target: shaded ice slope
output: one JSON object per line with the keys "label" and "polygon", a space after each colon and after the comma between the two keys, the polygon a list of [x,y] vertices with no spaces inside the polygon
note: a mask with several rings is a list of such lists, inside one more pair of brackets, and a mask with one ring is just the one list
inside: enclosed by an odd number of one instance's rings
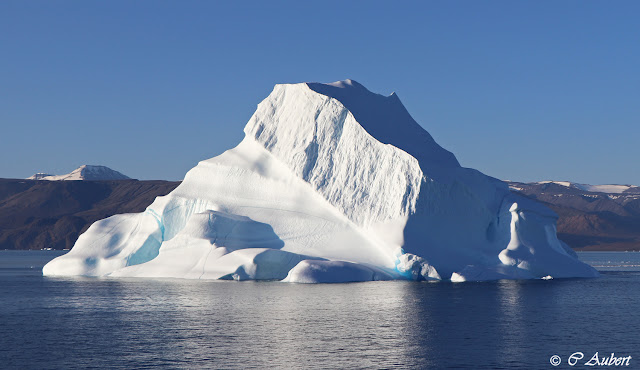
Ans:
{"label": "shaded ice slope", "polygon": [[373,94],[360,84],[352,80],[346,80],[329,84],[313,83],[307,83],[310,89],[321,94],[335,99],[347,108],[366,132],[382,143],[391,145],[406,152],[418,160],[423,167],[461,167],[453,154],[439,146],[428,132],[421,127],[410,115],[394,92],[388,97],[377,94]]}
{"label": "shaded ice slope", "polygon": [[114,216],[93,225],[79,240],[70,253],[53,261],[42,270],[47,275],[136,276],[229,279],[273,279],[305,283],[391,279],[452,279],[457,281],[515,278],[598,276],[593,269],[577,260],[571,250],[555,237],[556,214],[537,203],[509,192],[507,185],[472,169],[461,168],[453,155],[439,146],[410,116],[395,94],[387,97],[371,93],[356,82],[349,80],[332,84],[307,84],[277,85],[257,109],[245,128],[245,139],[236,147],[189,170],[182,184],[166,197],[160,197],[142,214]]}

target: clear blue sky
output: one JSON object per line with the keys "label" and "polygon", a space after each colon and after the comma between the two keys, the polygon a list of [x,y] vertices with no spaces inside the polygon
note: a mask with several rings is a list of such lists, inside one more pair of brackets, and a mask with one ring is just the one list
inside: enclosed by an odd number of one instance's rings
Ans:
{"label": "clear blue sky", "polygon": [[440,144],[455,154],[463,166],[476,168],[494,177],[524,181],[552,179],[589,183],[640,183],[640,1],[424,1],[420,2],[308,1],[12,1],[0,1],[0,177],[24,178],[36,172],[67,173],[82,164],[103,164],[136,178],[178,180],[200,160],[215,156],[242,140],[242,129],[259,102],[269,94],[274,84],[309,81],[330,82],[351,77],[378,94],[397,93],[411,114]]}

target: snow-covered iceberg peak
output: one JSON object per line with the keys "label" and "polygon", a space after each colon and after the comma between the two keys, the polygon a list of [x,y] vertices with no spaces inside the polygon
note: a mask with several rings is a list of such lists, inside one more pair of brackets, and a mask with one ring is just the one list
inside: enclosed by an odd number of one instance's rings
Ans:
{"label": "snow-covered iceberg peak", "polygon": [[180,186],[166,196],[157,198],[144,213],[115,216],[95,223],[81,236],[71,252],[44,266],[44,275],[66,275],[166,277],[221,279],[271,279],[303,283],[397,279],[465,281],[509,278],[582,277],[598,276],[596,271],[581,262],[555,235],[555,214],[539,204],[512,193],[504,183],[472,169],[462,168],[453,154],[442,148],[409,114],[396,95],[384,96],[373,93],[353,80],[328,84],[310,83],[276,85],[272,93],[260,103],[244,129],[245,138],[239,145],[217,157],[203,161],[189,171]]}
{"label": "snow-covered iceberg peak", "polygon": [[[375,138],[340,100],[313,90],[309,84],[277,85],[269,97],[260,104],[244,129],[247,137],[252,138],[283,163],[297,176],[309,184],[329,202],[352,221],[359,225],[405,217],[414,212],[423,175],[420,165],[417,159],[394,145],[386,145]],[[375,104],[379,98],[386,101],[384,97],[371,93],[356,83],[350,82],[348,87],[358,104]],[[385,121],[381,118],[367,126],[376,127],[390,125],[404,126],[406,122]],[[445,151],[432,141],[425,140],[425,145],[432,144],[437,149]],[[398,101],[392,105],[397,108],[402,106]]]}
{"label": "snow-covered iceberg peak", "polygon": [[378,141],[385,144],[389,144],[406,152],[418,160],[423,169],[428,172],[428,168],[435,166],[440,167],[461,167],[454,155],[437,144],[430,134],[419,125],[411,116],[401,102],[397,94],[393,93],[389,96],[385,96],[373,93],[357,82],[352,80],[346,80],[329,84],[313,83],[306,83],[308,87],[314,91],[337,100],[349,110],[361,126],[366,131]]}

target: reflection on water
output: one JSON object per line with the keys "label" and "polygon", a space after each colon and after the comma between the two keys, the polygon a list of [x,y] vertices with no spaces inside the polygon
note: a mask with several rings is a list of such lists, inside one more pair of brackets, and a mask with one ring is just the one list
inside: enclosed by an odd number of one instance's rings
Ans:
{"label": "reflection on water", "polygon": [[543,281],[507,281],[480,283],[379,282],[347,284],[303,285],[274,282],[232,282],[146,279],[44,278],[27,272],[23,274],[0,274],[0,359],[4,368],[83,368],[87,366],[133,368],[157,366],[176,368],[433,368],[446,367],[469,368],[546,368],[551,355],[567,356],[576,351],[591,353],[608,351],[640,357],[640,341],[633,328],[640,324],[640,273],[605,273],[601,279],[574,279]]}

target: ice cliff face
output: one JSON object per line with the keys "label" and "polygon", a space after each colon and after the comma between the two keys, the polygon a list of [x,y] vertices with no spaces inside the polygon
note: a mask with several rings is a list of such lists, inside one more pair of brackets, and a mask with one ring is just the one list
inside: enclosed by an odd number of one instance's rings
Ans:
{"label": "ice cliff face", "polygon": [[[307,84],[294,85],[277,85],[268,100],[263,101],[245,128],[245,135],[260,144],[276,158],[284,163],[295,176],[310,184],[312,188],[352,221],[360,226],[407,216],[415,211],[421,181],[424,175],[417,160],[406,152],[391,145],[385,145],[369,134],[356,120],[353,114],[340,101],[313,91]],[[356,88],[355,94],[372,94]]]}
{"label": "ice cliff face", "polygon": [[349,80],[331,84],[306,84],[278,85],[257,109],[245,128],[245,138],[238,146],[191,169],[180,186],[166,197],[158,197],[143,214],[118,215],[95,223],[78,241],[70,253],[49,263],[43,270],[45,275],[133,276],[223,279],[272,279],[304,283],[393,279],[450,279],[456,281],[510,278],[579,277],[598,276],[596,271],[576,259],[572,251],[556,238],[554,213],[528,199],[511,194],[504,183],[459,165],[454,155],[440,147],[411,117],[395,94],[387,97],[372,93],[357,83]]}

